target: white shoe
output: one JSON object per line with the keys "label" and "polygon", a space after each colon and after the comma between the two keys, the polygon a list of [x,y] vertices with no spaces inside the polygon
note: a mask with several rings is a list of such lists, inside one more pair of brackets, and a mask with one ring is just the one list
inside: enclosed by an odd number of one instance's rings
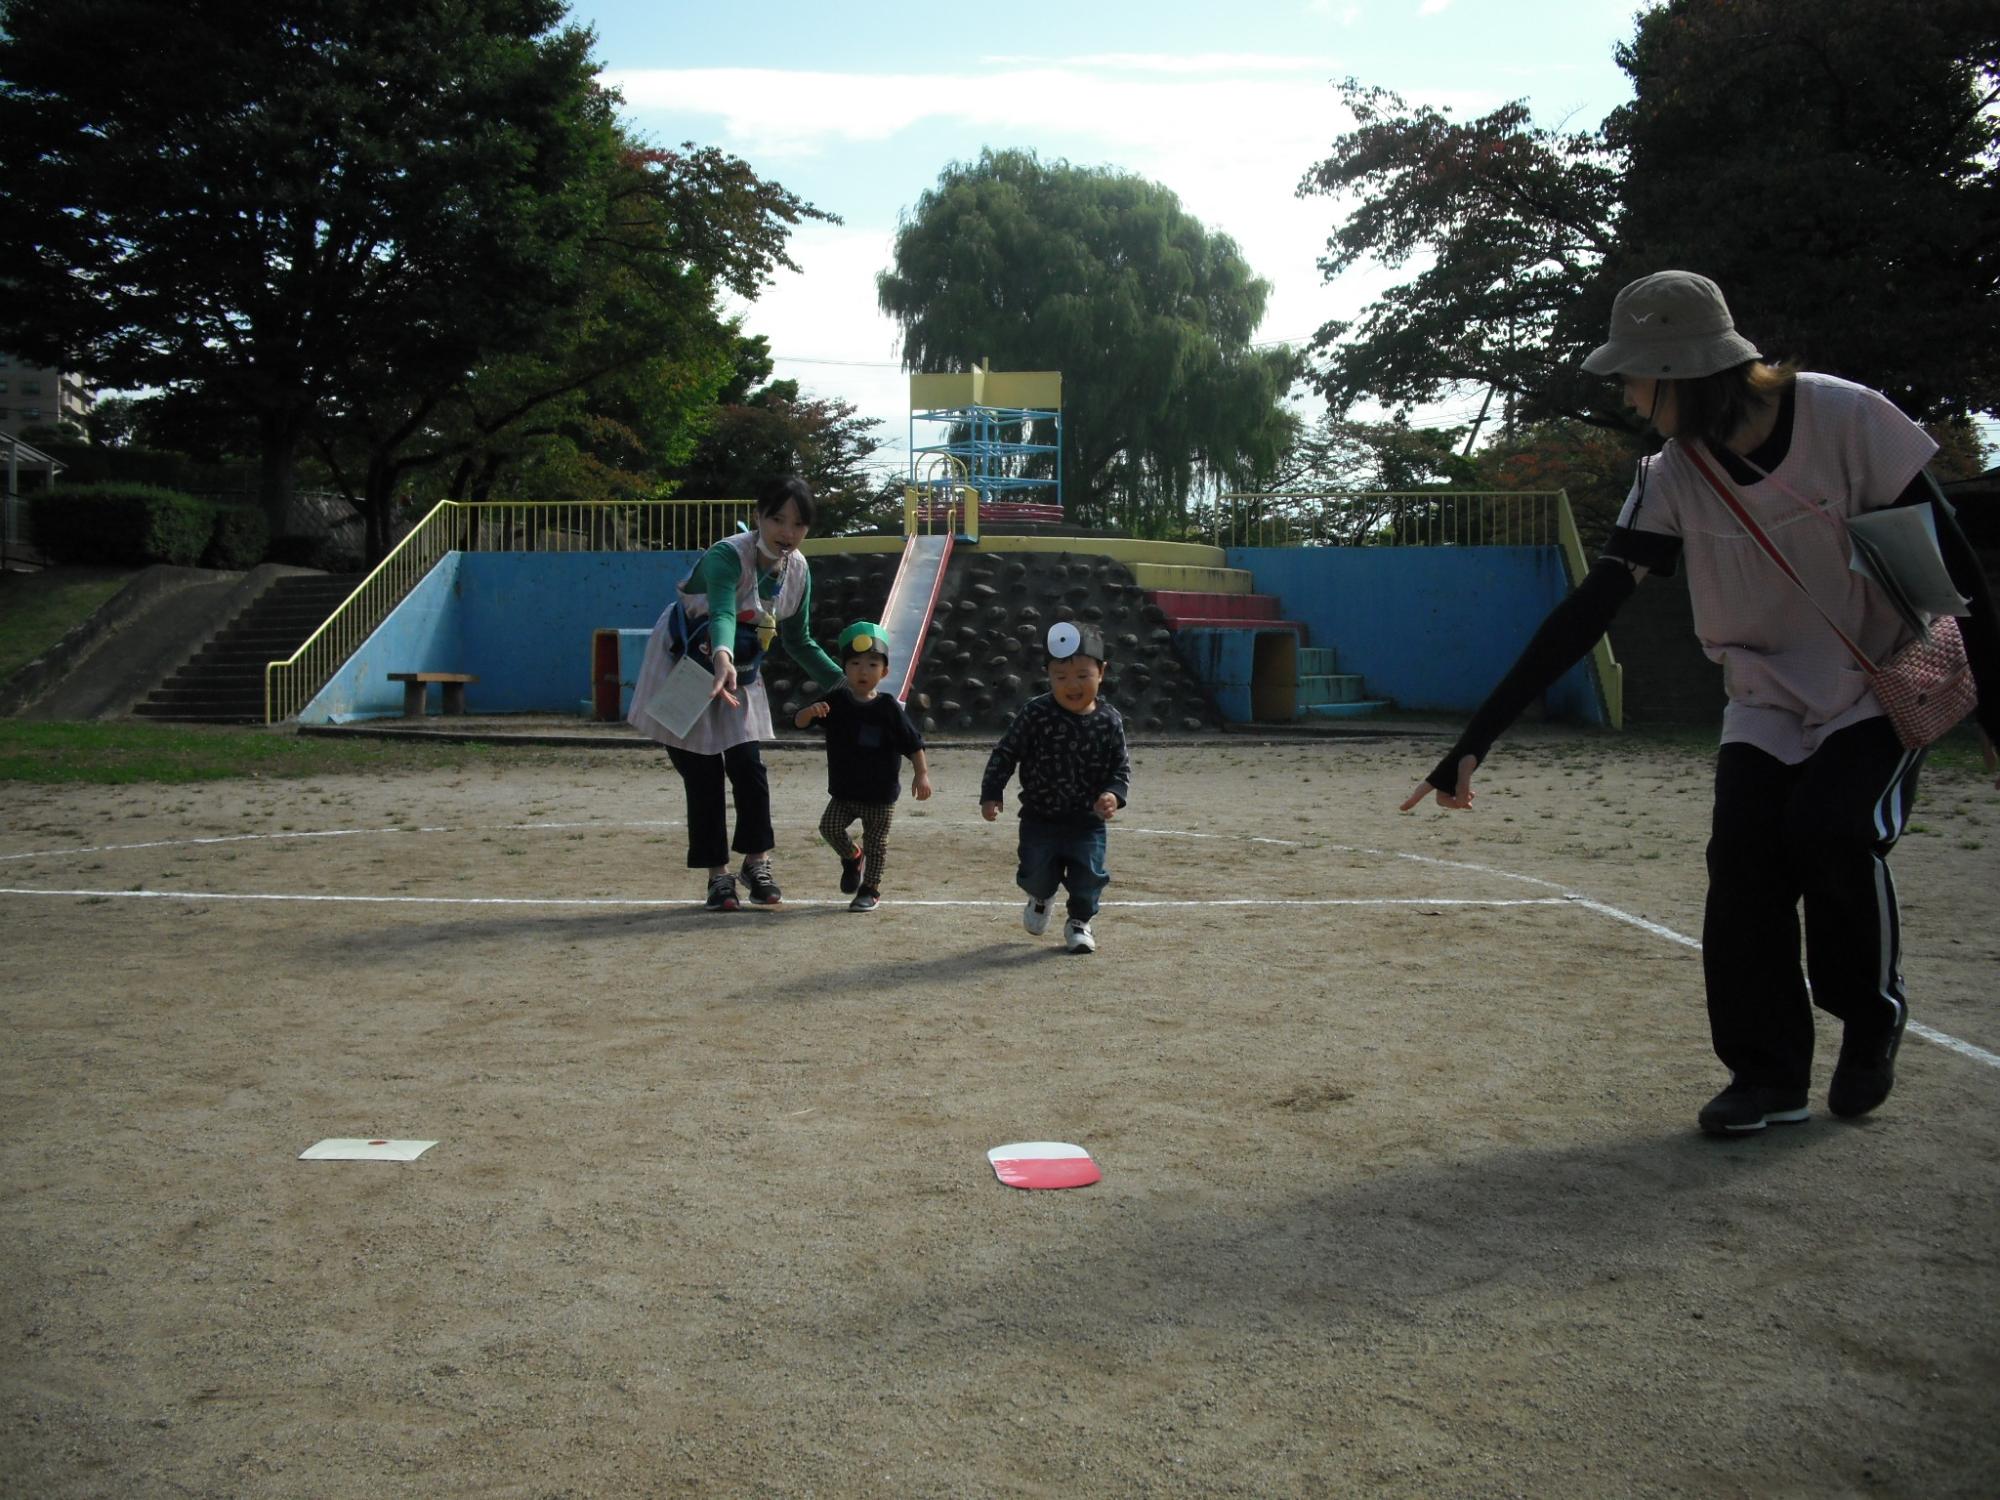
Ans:
{"label": "white shoe", "polygon": [[1095,940],[1089,920],[1071,918],[1065,923],[1064,938],[1067,951],[1071,953],[1093,953],[1097,949]]}
{"label": "white shoe", "polygon": [[1031,935],[1041,935],[1046,929],[1049,918],[1049,900],[1030,898],[1024,905],[1022,912],[1022,926]]}

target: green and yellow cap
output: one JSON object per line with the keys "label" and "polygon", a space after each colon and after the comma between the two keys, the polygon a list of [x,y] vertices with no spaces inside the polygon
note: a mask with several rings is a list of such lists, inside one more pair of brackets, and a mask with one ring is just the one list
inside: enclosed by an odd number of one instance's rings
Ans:
{"label": "green and yellow cap", "polygon": [[891,649],[887,634],[878,623],[864,620],[851,623],[839,636],[839,652],[843,659],[852,655],[864,655],[878,652],[887,658]]}

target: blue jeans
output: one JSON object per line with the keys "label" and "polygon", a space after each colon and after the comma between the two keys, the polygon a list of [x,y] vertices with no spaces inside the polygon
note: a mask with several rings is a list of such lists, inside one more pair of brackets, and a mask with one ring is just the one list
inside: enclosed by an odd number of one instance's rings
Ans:
{"label": "blue jeans", "polygon": [[1105,866],[1107,826],[1100,820],[1089,826],[1048,823],[1021,819],[1019,829],[1019,866],[1016,883],[1030,896],[1043,901],[1051,899],[1060,885],[1068,889],[1067,911],[1070,917],[1089,921],[1099,910],[1099,894],[1109,880]]}

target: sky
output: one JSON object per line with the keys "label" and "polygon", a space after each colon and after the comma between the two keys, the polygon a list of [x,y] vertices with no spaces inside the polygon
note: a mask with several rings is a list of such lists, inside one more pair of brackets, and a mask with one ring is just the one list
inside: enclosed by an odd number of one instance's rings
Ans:
{"label": "sky", "polygon": [[[778,378],[796,379],[807,394],[845,398],[882,423],[877,468],[907,468],[908,388],[896,325],[876,308],[875,276],[890,265],[896,226],[950,162],[975,160],[982,148],[1030,148],[1046,159],[1127,170],[1166,185],[1208,230],[1228,234],[1271,289],[1257,343],[1304,343],[1328,319],[1351,316],[1399,277],[1379,267],[1357,267],[1329,285],[1316,265],[1335,223],[1331,199],[1296,197],[1296,185],[1349,123],[1334,86],[1348,75],[1469,118],[1514,98],[1528,100],[1539,124],[1589,129],[1631,94],[1612,52],[1631,33],[1638,0],[1239,0],[1239,4],[1089,0],[1001,13],[980,7],[781,0],[736,5],[663,0],[572,0],[571,20],[594,30],[603,77],[623,94],[627,124],[657,145],[690,141],[722,148],[843,222],[801,227],[790,244],[799,273],[782,272],[754,303],[736,305],[748,330],[769,337]],[[1479,401],[1474,393],[1426,418],[1469,420]]]}

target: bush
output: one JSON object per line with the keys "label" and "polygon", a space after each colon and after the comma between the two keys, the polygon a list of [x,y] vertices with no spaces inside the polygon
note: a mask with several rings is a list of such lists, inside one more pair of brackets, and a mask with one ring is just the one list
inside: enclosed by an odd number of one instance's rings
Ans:
{"label": "bush", "polygon": [[108,483],[65,487],[42,492],[34,498],[32,512],[37,546],[61,563],[131,566],[162,562],[191,567],[201,560],[214,529],[213,505],[178,492],[140,484]]}
{"label": "bush", "polygon": [[270,538],[268,521],[260,510],[247,506],[217,505],[212,507],[215,522],[201,560],[203,566],[236,571],[247,570],[263,560]]}

